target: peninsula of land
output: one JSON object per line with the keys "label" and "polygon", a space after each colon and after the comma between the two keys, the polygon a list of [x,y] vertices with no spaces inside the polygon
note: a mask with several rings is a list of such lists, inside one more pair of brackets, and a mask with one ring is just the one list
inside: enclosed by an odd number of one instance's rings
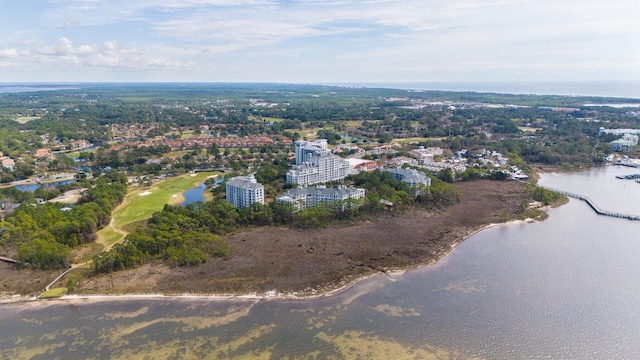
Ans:
{"label": "peninsula of land", "polygon": [[[542,166],[575,169],[608,163],[637,166],[628,160],[638,156],[637,111],[615,106],[588,106],[584,104],[633,104],[640,100],[410,91],[399,89],[358,89],[309,85],[168,84],[84,85],[76,89],[0,95],[0,162],[0,255],[19,265],[0,263],[0,296],[24,298],[94,294],[286,294],[302,296],[324,294],[372,274],[434,263],[472,233],[489,225],[534,217],[542,212],[529,206],[533,199],[543,204],[556,203],[561,195],[542,188],[523,184]],[[60,281],[53,281],[71,266]]]}
{"label": "peninsula of land", "polygon": [[[460,203],[437,211],[411,210],[401,214],[391,212],[374,219],[358,220],[350,224],[336,224],[320,229],[307,230],[277,227],[258,227],[229,235],[227,239],[232,255],[226,259],[215,258],[197,267],[171,267],[161,263],[144,265],[138,268],[100,275],[87,274],[78,284],[75,294],[102,294],[115,295],[148,293],[175,294],[229,294],[268,293],[308,295],[320,294],[343,287],[364,276],[389,270],[415,267],[432,263],[451,251],[455,245],[479,229],[491,224],[519,218],[524,211],[522,203],[531,196],[524,183],[513,181],[478,180],[456,183],[462,194]],[[12,265],[1,263],[0,268],[0,292],[7,294],[39,294],[59,272],[37,271],[16,268]]]}

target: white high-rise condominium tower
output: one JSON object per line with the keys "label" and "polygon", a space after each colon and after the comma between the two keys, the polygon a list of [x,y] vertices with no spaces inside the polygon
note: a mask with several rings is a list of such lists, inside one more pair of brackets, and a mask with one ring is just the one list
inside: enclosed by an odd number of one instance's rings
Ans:
{"label": "white high-rise condominium tower", "polygon": [[319,139],[313,142],[302,140],[295,141],[295,152],[296,160],[295,164],[299,165],[306,161],[309,155],[316,153],[330,154],[330,151],[328,149],[328,141],[325,139]]}
{"label": "white high-rise condominium tower", "polygon": [[250,206],[255,203],[259,203],[264,205],[264,188],[262,184],[258,183],[253,175],[250,175],[246,177],[235,177],[226,182],[226,198],[227,202],[233,204],[237,210],[245,207]]}
{"label": "white high-rise condominium tower", "polygon": [[312,142],[301,140],[295,142],[296,159],[296,163],[286,175],[286,181],[290,183],[294,183],[305,186],[333,181],[338,181],[343,179],[349,174],[349,163],[345,160],[331,153],[327,146],[327,139],[320,139]]}

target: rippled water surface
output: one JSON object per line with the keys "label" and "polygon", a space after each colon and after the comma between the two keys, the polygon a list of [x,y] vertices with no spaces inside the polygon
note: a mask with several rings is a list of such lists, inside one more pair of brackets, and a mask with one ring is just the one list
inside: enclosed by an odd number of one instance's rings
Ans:
{"label": "rippled water surface", "polygon": [[[576,358],[583,359],[636,358],[640,351],[640,261],[640,222],[597,216],[583,201],[571,200],[567,205],[549,211],[550,218],[540,223],[514,223],[482,231],[461,244],[448,256],[436,265],[396,274],[379,275],[362,281],[338,295],[314,300],[237,299],[231,300],[189,299],[71,300],[0,305],[0,322],[3,330],[0,339],[0,358],[171,358],[357,358],[507,358]],[[635,170],[610,167],[581,173],[543,176],[541,182],[547,186],[583,192],[608,209],[640,214],[640,184],[615,179],[615,174]]]}

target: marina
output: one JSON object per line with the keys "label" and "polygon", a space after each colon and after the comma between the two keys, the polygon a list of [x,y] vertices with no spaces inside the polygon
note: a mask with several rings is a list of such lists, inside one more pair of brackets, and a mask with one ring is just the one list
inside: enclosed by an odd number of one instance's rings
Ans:
{"label": "marina", "polygon": [[617,175],[616,177],[617,179],[630,180],[634,180],[640,179],[640,174],[631,174],[627,175]]}

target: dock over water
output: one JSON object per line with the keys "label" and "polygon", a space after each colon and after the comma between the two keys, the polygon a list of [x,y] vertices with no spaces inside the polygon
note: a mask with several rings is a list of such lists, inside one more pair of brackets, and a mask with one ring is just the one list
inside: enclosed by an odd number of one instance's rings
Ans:
{"label": "dock over water", "polygon": [[9,263],[17,264],[21,264],[21,262],[17,260],[6,257],[4,257],[0,256],[0,261],[6,262]]}
{"label": "dock over water", "polygon": [[637,221],[640,221],[640,216],[615,212],[604,210],[598,207],[589,197],[578,194],[573,193],[555,189],[544,187],[545,189],[559,193],[566,196],[584,201],[599,215],[614,217]]}

